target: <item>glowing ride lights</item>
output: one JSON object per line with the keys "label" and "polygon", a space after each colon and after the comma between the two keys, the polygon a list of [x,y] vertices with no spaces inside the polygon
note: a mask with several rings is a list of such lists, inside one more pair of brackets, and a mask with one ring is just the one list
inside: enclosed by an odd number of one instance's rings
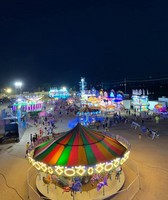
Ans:
{"label": "glowing ride lights", "polygon": [[87,171],[88,175],[92,175],[94,172],[94,171],[93,167],[89,167]]}
{"label": "glowing ride lights", "polygon": [[[100,131],[92,130],[78,123],[74,128],[69,131],[65,132],[58,138],[52,138],[44,143],[39,144],[28,156],[30,163],[38,170],[51,174],[54,174],[60,176],[70,177],[81,176],[79,177],[89,176],[95,174],[101,174],[105,172],[110,172],[116,169],[124,163],[128,159],[130,151],[130,146],[127,140],[124,138],[117,137],[118,139],[111,138],[102,134]],[[81,158],[79,155],[82,155],[82,160]]]}
{"label": "glowing ride lights", "polygon": [[61,175],[62,175],[64,171],[64,167],[60,166],[55,166],[55,170],[56,174]]}
{"label": "glowing ride lights", "polygon": [[101,173],[103,171],[104,167],[104,163],[99,163],[101,164],[97,164],[95,168],[95,170],[97,173]]}
{"label": "glowing ride lights", "polygon": [[96,166],[92,166],[86,167],[88,166],[76,166],[72,167],[56,166],[54,167],[48,166],[45,164],[41,162],[36,161],[32,158],[31,158],[29,153],[28,157],[29,161],[37,170],[41,170],[43,172],[47,172],[51,174],[55,174],[61,176],[73,177],[74,176],[81,176],[88,175],[99,174],[105,172],[109,172],[115,169],[119,166],[123,165],[129,157],[130,151],[127,151],[122,158],[117,158],[111,161],[105,163],[101,163],[94,165]]}
{"label": "glowing ride lights", "polygon": [[48,170],[47,171],[51,174],[55,173],[54,172],[53,168],[52,167],[48,167]]}
{"label": "glowing ride lights", "polygon": [[79,176],[83,176],[84,175],[86,171],[85,172],[85,167],[83,166],[78,166],[80,167],[75,167],[76,171],[76,172]]}
{"label": "glowing ride lights", "polygon": [[75,176],[75,168],[73,167],[70,168],[66,167],[64,169],[64,174],[67,176],[71,177]]}

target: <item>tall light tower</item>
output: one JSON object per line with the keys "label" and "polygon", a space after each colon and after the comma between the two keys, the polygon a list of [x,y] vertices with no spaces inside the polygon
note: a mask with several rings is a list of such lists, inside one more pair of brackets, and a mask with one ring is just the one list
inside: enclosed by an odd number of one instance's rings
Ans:
{"label": "tall light tower", "polygon": [[79,83],[80,88],[81,96],[86,93],[85,92],[85,91],[87,84],[85,81],[85,78],[81,77],[81,81]]}
{"label": "tall light tower", "polygon": [[17,93],[17,94],[21,94],[21,92],[23,84],[21,81],[17,81],[14,83]]}

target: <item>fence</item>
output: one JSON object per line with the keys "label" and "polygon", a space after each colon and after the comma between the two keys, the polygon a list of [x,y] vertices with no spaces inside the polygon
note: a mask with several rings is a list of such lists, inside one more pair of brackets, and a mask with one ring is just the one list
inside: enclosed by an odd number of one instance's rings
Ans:
{"label": "fence", "polygon": [[115,139],[116,137],[116,141],[117,140],[121,143],[129,150],[131,149],[131,146],[127,139],[126,139],[123,137],[119,135],[116,135]]}
{"label": "fence", "polygon": [[[139,175],[139,171],[135,162],[129,159],[128,160],[124,165],[123,167],[125,175],[125,183],[123,189],[110,196],[103,199],[110,200],[132,200],[137,193],[140,189],[140,182]],[[36,188],[35,181],[36,183],[36,178],[38,174],[37,170],[33,167],[31,167],[28,171],[27,176],[28,194],[28,199],[31,200],[44,200],[48,199],[39,194]]]}
{"label": "fence", "polygon": [[[128,159],[124,166],[124,171],[126,176],[126,182],[123,189],[114,194],[112,197],[106,199],[111,200],[109,199],[116,200],[132,200],[136,194],[137,194],[140,189],[140,185],[139,170],[135,162],[130,159]],[[127,181],[127,179],[128,179],[130,180]]]}
{"label": "fence", "polygon": [[48,199],[39,194],[36,188],[36,178],[38,174],[38,171],[33,167],[31,167],[28,171],[27,175],[27,179],[28,193],[28,199],[31,200],[45,200]]}

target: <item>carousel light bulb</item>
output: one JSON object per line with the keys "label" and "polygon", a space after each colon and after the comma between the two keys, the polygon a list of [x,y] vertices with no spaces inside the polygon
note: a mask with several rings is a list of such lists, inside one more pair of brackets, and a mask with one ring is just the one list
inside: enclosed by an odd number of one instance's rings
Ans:
{"label": "carousel light bulb", "polygon": [[66,168],[65,170],[64,168],[64,173],[66,176],[71,177],[75,175],[75,169],[71,168]]}
{"label": "carousel light bulb", "polygon": [[129,158],[130,152],[131,151],[129,151],[125,153],[124,156],[125,161]]}
{"label": "carousel light bulb", "polygon": [[42,169],[41,168],[41,164],[39,162],[35,162],[35,163],[34,167],[38,170]]}
{"label": "carousel light bulb", "polygon": [[45,164],[41,164],[41,168],[43,172],[46,172],[47,170],[47,165]]}
{"label": "carousel light bulb", "polygon": [[104,165],[106,164],[102,163],[99,163],[101,164],[97,164],[95,170],[99,173],[101,173],[104,169]]}
{"label": "carousel light bulb", "polygon": [[48,167],[48,171],[51,175],[52,173],[53,175],[54,171],[52,167]]}
{"label": "carousel light bulb", "polygon": [[62,175],[64,171],[63,172],[64,168],[65,167],[57,166],[55,167],[55,171],[58,175]]}
{"label": "carousel light bulb", "polygon": [[120,162],[120,158],[116,158],[118,159],[115,159],[113,163],[114,163],[114,167],[117,168],[119,166]]}
{"label": "carousel light bulb", "polygon": [[89,167],[88,170],[87,170],[89,175],[91,175],[95,172],[94,171],[93,167]]}
{"label": "carousel light bulb", "polygon": [[36,164],[35,160],[32,159],[32,165],[35,166],[35,162]]}
{"label": "carousel light bulb", "polygon": [[113,162],[112,162],[105,164],[105,167],[104,168],[106,172],[107,172],[113,169]]}
{"label": "carousel light bulb", "polygon": [[33,159],[29,156],[28,155],[28,159],[31,164],[33,163]]}
{"label": "carousel light bulb", "polygon": [[120,164],[120,165],[124,165],[123,164],[126,160],[126,158],[124,156],[122,159],[121,157]]}
{"label": "carousel light bulb", "polygon": [[84,166],[78,166],[80,167],[76,167],[75,166],[76,172],[78,175],[83,176],[86,171]]}

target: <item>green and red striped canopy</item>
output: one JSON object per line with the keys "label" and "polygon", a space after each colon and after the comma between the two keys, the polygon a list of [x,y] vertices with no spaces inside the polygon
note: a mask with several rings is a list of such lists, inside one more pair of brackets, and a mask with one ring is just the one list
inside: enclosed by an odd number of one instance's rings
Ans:
{"label": "green and red striped canopy", "polygon": [[81,125],[82,124],[77,124],[77,126],[69,131],[58,135],[60,136],[56,139],[52,139],[45,142],[36,147],[34,152],[34,156],[33,156],[36,161],[42,162],[50,166],[65,166],[69,167],[76,166],[92,166],[101,163],[107,162],[112,160],[118,157],[122,157],[127,149],[120,143],[116,140],[109,137],[105,136],[100,132],[93,130]]}

